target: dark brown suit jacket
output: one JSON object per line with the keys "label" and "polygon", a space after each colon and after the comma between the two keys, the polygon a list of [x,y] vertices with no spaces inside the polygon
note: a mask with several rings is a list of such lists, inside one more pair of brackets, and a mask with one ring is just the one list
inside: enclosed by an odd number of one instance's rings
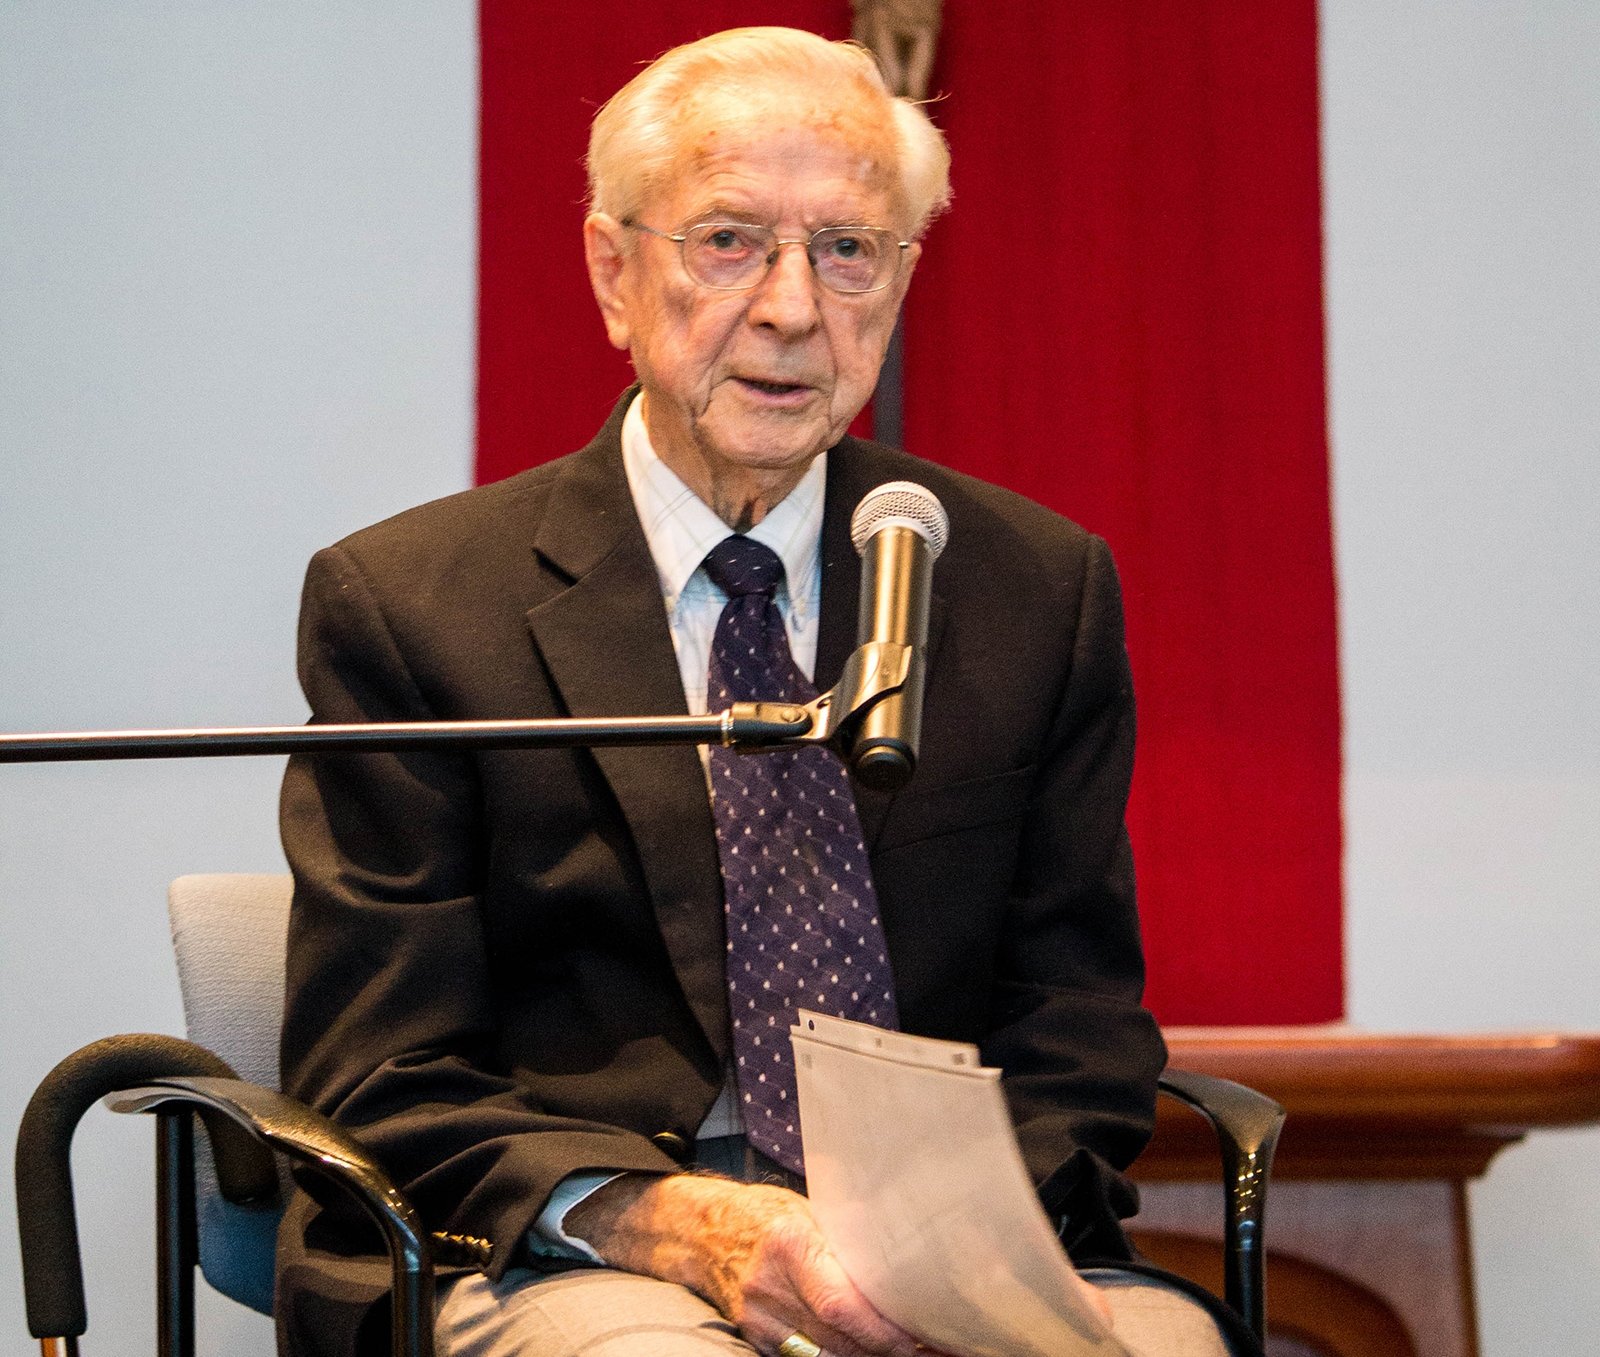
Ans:
{"label": "dark brown suit jacket", "polygon": [[[429,1227],[488,1239],[499,1275],[558,1180],[580,1169],[671,1171],[722,1086],[728,1055],[720,875],[702,766],[693,748],[325,757],[291,762],[283,793],[283,837],[296,878],[283,1049],[284,1086],[360,1136],[417,1204]],[[1120,1173],[1147,1140],[1163,1047],[1141,1002],[1142,966],[1123,813],[1133,753],[1133,706],[1115,571],[1103,542],[1028,500],[888,449],[846,437],[828,458],[818,688],[830,687],[854,645],[860,566],[847,534],[850,514],[865,491],[892,478],[927,484],[950,513],[950,545],[936,567],[921,762],[909,786],[894,796],[856,791],[907,1031],[977,1042],[1003,1079],[1026,1160],[1073,1253],[1117,1256],[1134,1197]],[[318,722],[681,713],[685,704],[656,573],[623,476],[619,408],[589,448],[536,470],[401,514],[317,555],[306,579],[300,646],[301,681]],[[353,1223],[299,1197],[280,1243],[280,1330],[293,1351],[349,1351],[373,1274],[337,1255],[359,1244]]]}

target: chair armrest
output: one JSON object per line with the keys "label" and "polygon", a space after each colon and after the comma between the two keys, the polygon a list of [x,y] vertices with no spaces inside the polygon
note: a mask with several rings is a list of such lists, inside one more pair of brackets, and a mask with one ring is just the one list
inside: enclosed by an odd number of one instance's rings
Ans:
{"label": "chair armrest", "polygon": [[[231,1077],[233,1072],[217,1055],[177,1038],[155,1034],[132,1034],[94,1042],[60,1061],[35,1089],[20,1124],[15,1153],[16,1196],[28,1323],[36,1339],[81,1337],[87,1326],[79,1238],[76,1224],[70,1161],[71,1138],[84,1112],[105,1095],[164,1073]],[[218,1115],[206,1116],[221,1183],[232,1200],[253,1200],[275,1193],[277,1177],[270,1152],[244,1131]]]}
{"label": "chair armrest", "polygon": [[326,1117],[279,1092],[236,1079],[200,1076],[154,1078],[108,1100],[116,1112],[150,1112],[174,1103],[223,1114],[276,1151],[339,1184],[354,1197],[382,1231],[391,1261],[392,1275],[393,1350],[397,1357],[433,1357],[434,1271],[426,1234],[413,1207],[372,1157],[353,1138]]}
{"label": "chair armrest", "polygon": [[[82,1336],[87,1323],[70,1166],[70,1139],[85,1110],[102,1097],[118,1112],[198,1113],[210,1135],[223,1195],[235,1203],[272,1197],[278,1186],[272,1150],[321,1174],[351,1193],[382,1230],[392,1262],[395,1357],[433,1357],[434,1274],[426,1236],[413,1208],[369,1154],[335,1123],[285,1095],[235,1078],[226,1063],[200,1046],[169,1036],[141,1034],[103,1039],[65,1058],[39,1084],[23,1117],[16,1150],[17,1196],[28,1323],[34,1337],[47,1340]],[[192,1181],[183,1184],[192,1208]]]}
{"label": "chair armrest", "polygon": [[1225,1301],[1241,1315],[1253,1333],[1265,1343],[1265,1270],[1264,1237],[1266,1195],[1273,1156],[1285,1116],[1284,1109],[1272,1099],[1241,1084],[1198,1072],[1168,1068],[1158,1081],[1160,1089],[1196,1110],[1211,1123],[1219,1141],[1226,1206],[1224,1225]]}

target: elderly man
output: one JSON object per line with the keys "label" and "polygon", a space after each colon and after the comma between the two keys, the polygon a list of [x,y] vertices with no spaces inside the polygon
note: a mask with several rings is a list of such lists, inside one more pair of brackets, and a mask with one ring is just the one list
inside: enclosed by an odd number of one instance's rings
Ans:
{"label": "elderly man", "polygon": [[[479,1268],[443,1274],[438,1334],[451,1354],[911,1357],[919,1345],[866,1302],[828,1250],[806,1206],[781,1007],[759,953],[810,947],[823,1007],[914,1032],[975,1041],[999,1067],[1026,1159],[1075,1259],[1124,1259],[1132,1192],[1119,1173],[1147,1139],[1163,1046],[1146,1011],[1123,811],[1132,757],[1132,705],[1115,576],[1104,544],[1035,504],[844,433],[870,395],[928,223],[948,198],[946,148],[920,109],[889,96],[865,51],[786,29],[725,33],[668,53],[624,88],[594,120],[584,246],[609,339],[630,354],[638,379],[590,447],[515,478],[411,511],[318,554],[307,577],[301,637],[301,678],[317,721],[672,713],[759,695],[795,701],[834,682],[852,645],[861,566],[846,537],[850,511],[869,488],[897,478],[926,483],[949,510],[952,541],[936,575],[921,767],[896,796],[852,786],[837,761],[818,749],[749,758],[679,749],[328,757],[291,763],[283,798],[284,839],[297,878],[282,1061],[287,1084],[371,1145],[436,1229],[478,1256]],[[297,1196],[284,1229],[279,1328],[286,1351],[365,1351],[383,1324],[360,1231],[337,1208]],[[1213,1322],[1179,1291],[1106,1282],[1119,1333],[1141,1352],[1223,1351]]]}

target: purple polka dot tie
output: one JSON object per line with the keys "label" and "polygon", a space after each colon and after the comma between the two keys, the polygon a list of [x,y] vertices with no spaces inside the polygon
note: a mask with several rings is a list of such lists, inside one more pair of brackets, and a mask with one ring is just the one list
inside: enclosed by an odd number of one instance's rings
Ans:
{"label": "purple polka dot tie", "polygon": [[[710,751],[713,810],[724,885],[727,936],[726,969],[738,1090],[746,1133],[756,1148],[793,1172],[804,1172],[789,1031],[800,1006],[892,1029],[898,1025],[892,975],[856,806],[844,766],[820,747],[747,755],[714,746]],[[794,664],[774,594],[784,571],[779,557],[764,545],[737,534],[717,544],[703,562],[710,579],[730,596],[713,635],[707,701],[714,712],[735,701],[808,702],[817,691]]]}

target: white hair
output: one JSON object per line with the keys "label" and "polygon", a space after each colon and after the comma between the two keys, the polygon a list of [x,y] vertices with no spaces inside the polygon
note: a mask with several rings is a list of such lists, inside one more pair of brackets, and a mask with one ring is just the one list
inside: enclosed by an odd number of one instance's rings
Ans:
{"label": "white hair", "polygon": [[693,114],[720,100],[813,95],[829,109],[859,109],[874,126],[894,128],[901,193],[914,239],[949,202],[949,153],[944,137],[917,102],[891,95],[869,50],[854,42],[834,42],[805,31],[778,27],[749,27],[724,31],[668,51],[641,72],[606,103],[593,121],[587,160],[591,209],[622,220],[640,213],[647,198],[669,180],[680,155],[682,129]]}

